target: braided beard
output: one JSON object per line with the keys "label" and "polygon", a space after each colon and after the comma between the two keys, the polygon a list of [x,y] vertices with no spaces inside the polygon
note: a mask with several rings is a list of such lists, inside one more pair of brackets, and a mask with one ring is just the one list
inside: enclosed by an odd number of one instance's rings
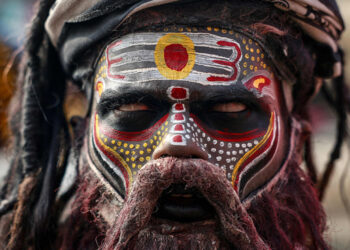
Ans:
{"label": "braided beard", "polygon": [[[70,230],[63,234],[63,245],[71,245],[75,241],[78,248],[91,249],[97,248],[95,242],[103,249],[264,249],[275,248],[294,249],[300,247],[327,249],[322,236],[325,226],[324,214],[315,192],[309,180],[295,162],[290,162],[278,182],[269,190],[265,190],[254,198],[249,204],[242,204],[222,170],[206,161],[197,159],[164,158],[147,163],[140,171],[129,196],[121,208],[116,206],[111,202],[112,196],[103,186],[97,178],[86,168],[80,187],[77,192],[76,207],[71,216],[76,232]],[[164,190],[177,183],[184,184],[186,188],[196,188],[205,198],[216,211],[213,219],[187,223],[176,222],[154,216],[154,210]],[[107,223],[105,219],[101,214],[102,209],[113,217],[112,223]]]}

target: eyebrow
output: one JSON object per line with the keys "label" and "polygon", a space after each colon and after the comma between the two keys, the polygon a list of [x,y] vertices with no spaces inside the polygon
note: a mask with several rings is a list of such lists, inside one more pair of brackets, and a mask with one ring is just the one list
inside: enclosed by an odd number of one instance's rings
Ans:
{"label": "eyebrow", "polygon": [[102,93],[100,101],[97,105],[97,109],[98,113],[102,116],[108,112],[117,108],[124,104],[137,103],[143,103],[153,105],[158,105],[162,103],[159,99],[152,95],[143,91],[135,89],[129,89],[125,91],[119,91],[108,89]]}
{"label": "eyebrow", "polygon": [[233,84],[235,85],[231,85],[228,89],[226,86],[222,86],[222,87],[214,91],[207,91],[201,99],[217,101],[226,101],[233,100],[233,99],[237,100],[244,99],[242,100],[249,99],[257,99],[258,97],[252,92],[247,89],[244,85],[240,84]]}

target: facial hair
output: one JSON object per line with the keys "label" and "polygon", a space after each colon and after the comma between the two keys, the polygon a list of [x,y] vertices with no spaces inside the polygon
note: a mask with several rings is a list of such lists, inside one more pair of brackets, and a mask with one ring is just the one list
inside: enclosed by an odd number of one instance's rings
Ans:
{"label": "facial hair", "polygon": [[[264,190],[253,198],[249,203],[242,203],[221,169],[204,160],[167,157],[147,163],[139,172],[133,184],[132,190],[121,208],[112,206],[110,200],[112,195],[101,185],[93,184],[91,180],[97,176],[90,176],[86,182],[86,178],[81,182],[91,184],[77,191],[77,211],[76,215],[81,221],[81,225],[85,225],[85,234],[89,235],[86,224],[90,225],[91,236],[95,237],[89,242],[97,248],[95,241],[100,249],[271,249],[277,249],[282,247],[286,249],[306,248],[315,249],[328,249],[322,235],[325,228],[325,217],[314,188],[304,173],[295,162],[291,161],[280,175],[279,181],[269,190]],[[188,223],[175,222],[154,217],[155,207],[164,190],[168,188],[173,184],[184,184],[186,188],[196,188],[215,209],[214,219]],[[100,214],[101,208],[107,209],[115,219],[111,224],[106,223]],[[85,238],[84,245],[86,249],[89,241]],[[70,237],[75,237],[71,232]]]}

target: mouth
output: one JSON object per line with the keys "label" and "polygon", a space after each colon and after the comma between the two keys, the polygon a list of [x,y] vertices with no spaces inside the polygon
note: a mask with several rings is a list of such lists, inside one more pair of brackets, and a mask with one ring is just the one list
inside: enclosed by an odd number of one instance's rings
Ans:
{"label": "mouth", "polygon": [[171,186],[162,192],[162,194],[158,200],[155,210],[153,212],[153,216],[156,217],[172,221],[185,222],[195,222],[204,220],[213,219],[215,214],[215,209],[211,205],[199,191],[195,188],[186,188],[184,184],[172,184]]}

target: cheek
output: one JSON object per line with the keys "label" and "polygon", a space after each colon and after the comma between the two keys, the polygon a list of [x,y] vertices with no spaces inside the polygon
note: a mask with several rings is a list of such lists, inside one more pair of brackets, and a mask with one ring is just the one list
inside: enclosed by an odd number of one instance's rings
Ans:
{"label": "cheek", "polygon": [[243,188],[246,182],[247,176],[252,175],[260,170],[266,159],[267,159],[274,154],[278,133],[276,116],[275,112],[271,112],[268,127],[265,129],[256,129],[241,133],[231,133],[216,131],[209,131],[203,128],[194,115],[189,120],[190,122],[186,124],[187,138],[193,141],[197,146],[202,148],[208,152],[208,160],[225,171],[227,179],[231,182],[235,190],[239,193]]}
{"label": "cheek", "polygon": [[152,154],[169,130],[168,114],[163,117],[151,127],[145,130],[136,132],[125,132],[116,130],[99,120],[99,116],[95,113],[95,119],[93,125],[93,131],[91,141],[92,146],[97,154],[101,156],[99,160],[106,163],[102,165],[110,171],[114,175],[118,175],[118,178],[123,179],[125,190],[128,191],[139,169],[152,158]]}

